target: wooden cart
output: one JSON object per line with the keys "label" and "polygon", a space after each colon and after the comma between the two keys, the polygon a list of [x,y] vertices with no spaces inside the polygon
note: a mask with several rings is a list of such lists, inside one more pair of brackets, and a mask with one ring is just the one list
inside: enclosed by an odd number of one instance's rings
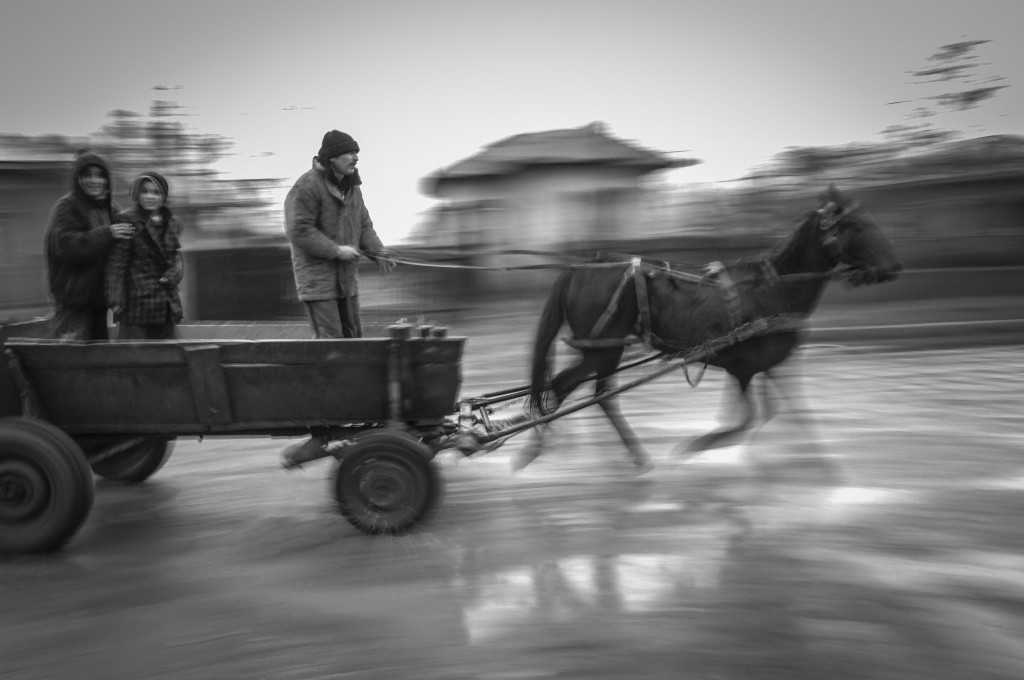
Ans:
{"label": "wooden cart", "polygon": [[455,428],[449,417],[457,408],[464,338],[447,338],[442,331],[395,325],[387,338],[340,340],[203,339],[136,342],[71,342],[21,337],[7,328],[0,340],[0,552],[36,552],[56,549],[69,540],[84,522],[93,503],[93,474],[126,482],[140,482],[158,470],[170,454],[173,440],[181,436],[234,435],[318,436],[330,442],[323,453],[339,459],[333,490],[343,516],[367,533],[398,533],[424,520],[437,503],[440,481],[431,461]]}
{"label": "wooden cart", "polygon": [[464,455],[492,451],[513,436],[709,358],[717,352],[758,335],[792,329],[794,320],[782,316],[757,320],[671,357],[656,352],[619,366],[620,371],[659,360],[659,364],[640,377],[542,416],[528,407],[529,385],[473,397],[459,398],[464,338],[447,338],[441,329],[392,325],[389,338],[349,340],[266,340],[275,327],[229,325],[189,331],[194,340],[100,343],[65,342],[0,335],[5,361],[0,362],[0,553],[52,550],[66,542],[82,524],[93,501],[93,474],[126,482],[140,482],[158,470],[167,458],[174,437],[217,435],[312,435],[328,442],[315,456],[338,459],[333,492],[343,516],[366,533],[399,533],[423,521],[436,506],[441,481],[431,462],[438,451],[452,447]]}

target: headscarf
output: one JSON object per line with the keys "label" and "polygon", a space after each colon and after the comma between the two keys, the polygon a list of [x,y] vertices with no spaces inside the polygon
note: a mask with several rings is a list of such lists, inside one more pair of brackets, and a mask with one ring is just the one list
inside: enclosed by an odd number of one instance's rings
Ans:
{"label": "headscarf", "polygon": [[[70,177],[71,192],[77,198],[95,207],[109,209],[111,205],[111,198],[113,191],[111,174],[108,163],[101,155],[90,149],[81,149],[74,155]],[[79,180],[82,173],[90,166],[98,167],[107,179],[107,191],[103,196],[93,197],[87,194],[81,186]]]}

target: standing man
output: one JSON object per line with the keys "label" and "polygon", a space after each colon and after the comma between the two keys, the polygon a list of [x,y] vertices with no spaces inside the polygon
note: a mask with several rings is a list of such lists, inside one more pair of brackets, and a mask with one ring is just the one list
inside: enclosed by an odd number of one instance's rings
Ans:
{"label": "standing man", "polygon": [[118,208],[112,199],[110,168],[106,160],[92,150],[82,149],[75,154],[70,174],[70,192],[58,200],[53,207],[44,243],[49,288],[55,309],[55,334],[59,339],[84,341],[108,340],[107,321],[107,307],[104,290],[104,278],[107,261],[116,241],[131,238],[132,225],[115,221]]}
{"label": "standing man", "polygon": [[387,254],[374,228],[362,196],[361,181],[357,168],[359,147],[351,135],[333,129],[324,135],[321,147],[313,162],[313,167],[297,180],[285,199],[285,228],[291,247],[292,264],[298,296],[305,305],[316,338],[362,338],[358,296],[358,264],[361,251],[376,262],[381,273],[387,275],[394,267],[394,262]]}

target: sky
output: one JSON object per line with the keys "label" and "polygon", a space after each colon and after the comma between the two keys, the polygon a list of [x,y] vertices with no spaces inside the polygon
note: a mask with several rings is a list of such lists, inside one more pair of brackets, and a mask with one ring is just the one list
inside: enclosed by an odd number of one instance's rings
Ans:
{"label": "sky", "polygon": [[538,0],[399,0],[251,2],[247,0],[122,1],[0,0],[0,133],[87,135],[100,129],[113,108],[146,113],[153,99],[172,100],[184,107],[190,129],[232,138],[235,153],[219,167],[230,177],[280,177],[292,181],[307,170],[326,130],[341,129],[359,141],[364,195],[377,229],[387,243],[402,238],[434,202],[420,193],[420,179],[511,135],[604,122],[610,134],[655,150],[703,159],[703,165],[673,171],[671,182],[721,181],[735,178],[786,147],[842,144],[876,140],[884,127],[905,122],[906,104],[926,94],[908,74],[945,44],[968,39],[991,40],[978,51],[989,72],[1005,77],[1007,87],[962,125],[967,136],[1003,133],[1024,134],[1024,44],[1019,35],[1024,6],[1020,0],[863,0],[840,2],[825,0]]}

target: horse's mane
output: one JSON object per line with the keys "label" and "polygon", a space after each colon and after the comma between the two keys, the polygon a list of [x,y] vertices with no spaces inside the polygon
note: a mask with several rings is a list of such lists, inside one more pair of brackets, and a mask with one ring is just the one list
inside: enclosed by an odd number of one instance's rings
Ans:
{"label": "horse's mane", "polygon": [[786,260],[790,255],[800,252],[805,246],[803,240],[806,234],[807,225],[812,221],[814,214],[813,210],[803,217],[794,230],[784,239],[779,241],[767,250],[757,255],[748,256],[739,260],[737,264],[744,261],[751,262],[757,262],[767,259],[773,261]]}
{"label": "horse's mane", "polygon": [[[784,239],[778,241],[766,250],[758,253],[742,256],[724,264],[737,267],[758,266],[766,260],[773,261],[786,260],[790,255],[800,253],[805,246],[803,242],[808,224],[812,221],[815,212],[811,211],[799,220],[794,230]],[[705,271],[710,263],[682,262],[643,257],[642,262],[658,268],[671,271],[696,273]],[[627,263],[637,256],[631,254],[608,251],[598,251],[585,263],[602,264]]]}

